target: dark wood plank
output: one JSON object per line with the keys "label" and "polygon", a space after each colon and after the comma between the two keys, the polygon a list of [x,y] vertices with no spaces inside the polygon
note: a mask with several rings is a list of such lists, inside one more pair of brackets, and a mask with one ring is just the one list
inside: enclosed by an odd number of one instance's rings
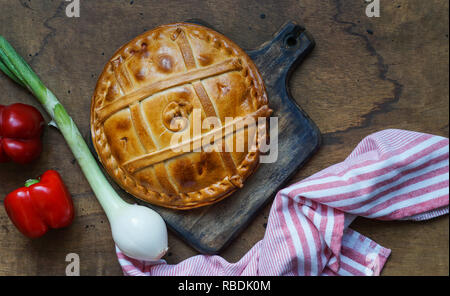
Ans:
{"label": "dark wood plank", "polygon": [[[68,19],[64,12],[67,3],[63,0],[51,1],[0,1],[0,33],[14,45],[67,107],[84,134],[88,134],[90,99],[98,76],[107,60],[118,47],[139,34],[160,24],[195,18],[205,20],[244,48],[254,48],[271,37],[272,33],[288,20],[292,19],[306,27],[314,36],[317,46],[308,58],[293,74],[289,83],[292,96],[318,126],[323,135],[322,148],[289,182],[295,182],[344,159],[361,139],[371,133],[386,128],[400,128],[448,136],[449,109],[448,64],[448,1],[434,0],[407,0],[381,1],[381,18],[369,18],[364,15],[365,2],[357,0],[302,0],[269,0],[265,1],[217,0],[132,1],[82,1],[80,19]],[[52,233],[37,242],[21,238],[0,206],[0,275],[28,274],[63,275],[66,266],[65,255],[70,252],[80,253],[81,273],[85,275],[122,275],[115,257],[108,223],[72,156],[58,132],[49,128],[44,135],[45,153],[34,165],[25,167],[6,165],[0,167],[0,200],[30,177],[39,175],[43,170],[52,168],[60,171],[74,197],[78,217],[69,229]],[[380,222],[357,219],[353,228],[394,250],[382,275],[449,275],[448,216],[424,223],[408,222]],[[270,207],[268,204],[221,255],[235,263],[263,236]],[[19,101],[38,105],[29,94],[0,77],[0,104],[7,104]],[[169,238],[170,252],[166,257],[169,263],[176,263],[198,253],[171,232]]]}

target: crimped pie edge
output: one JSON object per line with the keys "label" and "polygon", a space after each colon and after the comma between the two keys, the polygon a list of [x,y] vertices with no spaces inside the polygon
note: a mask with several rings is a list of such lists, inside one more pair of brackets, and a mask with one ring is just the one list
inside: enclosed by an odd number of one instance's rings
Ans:
{"label": "crimped pie edge", "polygon": [[[91,103],[91,114],[90,118],[92,140],[100,161],[108,173],[124,190],[138,198],[150,203],[168,208],[185,210],[200,207],[218,202],[230,195],[238,189],[230,180],[228,176],[222,180],[200,190],[180,195],[182,200],[176,202],[166,194],[153,191],[142,185],[122,167],[121,168],[112,154],[107,140],[103,130],[103,124],[95,125],[96,114],[95,110],[105,98],[110,82],[110,78],[114,73],[111,65],[111,61],[120,57],[125,61],[135,51],[157,31],[171,27],[195,27],[200,33],[211,34],[219,40],[221,46],[233,52],[236,57],[245,61],[245,67],[240,71],[246,71],[245,79],[249,79],[254,90],[251,94],[252,99],[257,101],[257,109],[268,105],[267,93],[260,74],[253,62],[242,49],[227,37],[206,27],[195,24],[180,22],[159,26],[136,37],[118,49],[105,66],[98,80]],[[259,164],[259,150],[260,144],[267,139],[258,130],[257,151],[249,151],[243,161],[237,166],[237,170],[243,182],[250,176]]]}

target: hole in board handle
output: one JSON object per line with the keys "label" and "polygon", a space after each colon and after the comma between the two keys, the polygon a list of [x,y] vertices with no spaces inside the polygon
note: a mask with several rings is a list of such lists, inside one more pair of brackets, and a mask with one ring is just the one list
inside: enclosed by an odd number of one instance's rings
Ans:
{"label": "hole in board handle", "polygon": [[297,40],[296,36],[292,35],[290,35],[286,37],[285,42],[284,42],[286,47],[290,48],[294,47],[298,44],[298,40]]}

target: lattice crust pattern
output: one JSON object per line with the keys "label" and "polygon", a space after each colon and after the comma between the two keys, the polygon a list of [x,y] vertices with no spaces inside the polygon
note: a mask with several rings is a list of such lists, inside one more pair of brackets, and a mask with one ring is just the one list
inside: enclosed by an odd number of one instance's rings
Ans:
{"label": "lattice crust pattern", "polygon": [[[265,140],[264,126],[249,126],[239,129],[229,127],[248,118],[268,117],[271,113],[262,79],[255,66],[246,53],[226,37],[206,27],[184,22],[162,26],[138,36],[118,50],[106,65],[97,83],[91,106],[91,129],[94,146],[103,165],[112,178],[124,189],[135,196],[150,203],[174,209],[189,209],[214,203],[228,196],[243,185],[244,180],[255,170],[259,162],[259,146]],[[219,151],[184,152],[180,149],[175,149],[171,141],[174,135],[182,139],[177,147],[195,147],[207,136],[220,135],[223,140],[216,144]],[[216,117],[220,120],[214,127],[203,126],[200,134],[195,134],[193,121],[195,116],[199,118]],[[244,152],[233,152],[239,144],[245,148]],[[249,141],[255,142],[254,149],[247,149]],[[226,117],[235,119],[232,123],[226,121]],[[171,125],[174,120],[177,124]]]}

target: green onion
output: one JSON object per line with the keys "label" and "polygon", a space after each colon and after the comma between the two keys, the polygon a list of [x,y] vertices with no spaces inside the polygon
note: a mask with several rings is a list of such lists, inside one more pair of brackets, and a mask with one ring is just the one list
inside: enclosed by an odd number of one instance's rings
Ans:
{"label": "green onion", "polygon": [[[118,247],[127,255],[136,259],[147,260],[156,260],[163,256],[167,250],[167,231],[163,219],[154,211],[146,207],[129,204],[123,201],[105,177],[74,122],[57,98],[42,82],[32,69],[7,41],[0,35],[0,70],[17,83],[27,88],[39,101],[55,123],[67,142],[97,198],[104,210],[111,224],[113,237]],[[137,218],[139,223],[135,222]]]}
{"label": "green onion", "polygon": [[19,81],[13,73],[11,73],[9,69],[5,66],[1,60],[0,61],[0,70],[2,71],[13,80],[17,83],[21,85],[22,87],[26,87],[25,86],[20,80]]}

